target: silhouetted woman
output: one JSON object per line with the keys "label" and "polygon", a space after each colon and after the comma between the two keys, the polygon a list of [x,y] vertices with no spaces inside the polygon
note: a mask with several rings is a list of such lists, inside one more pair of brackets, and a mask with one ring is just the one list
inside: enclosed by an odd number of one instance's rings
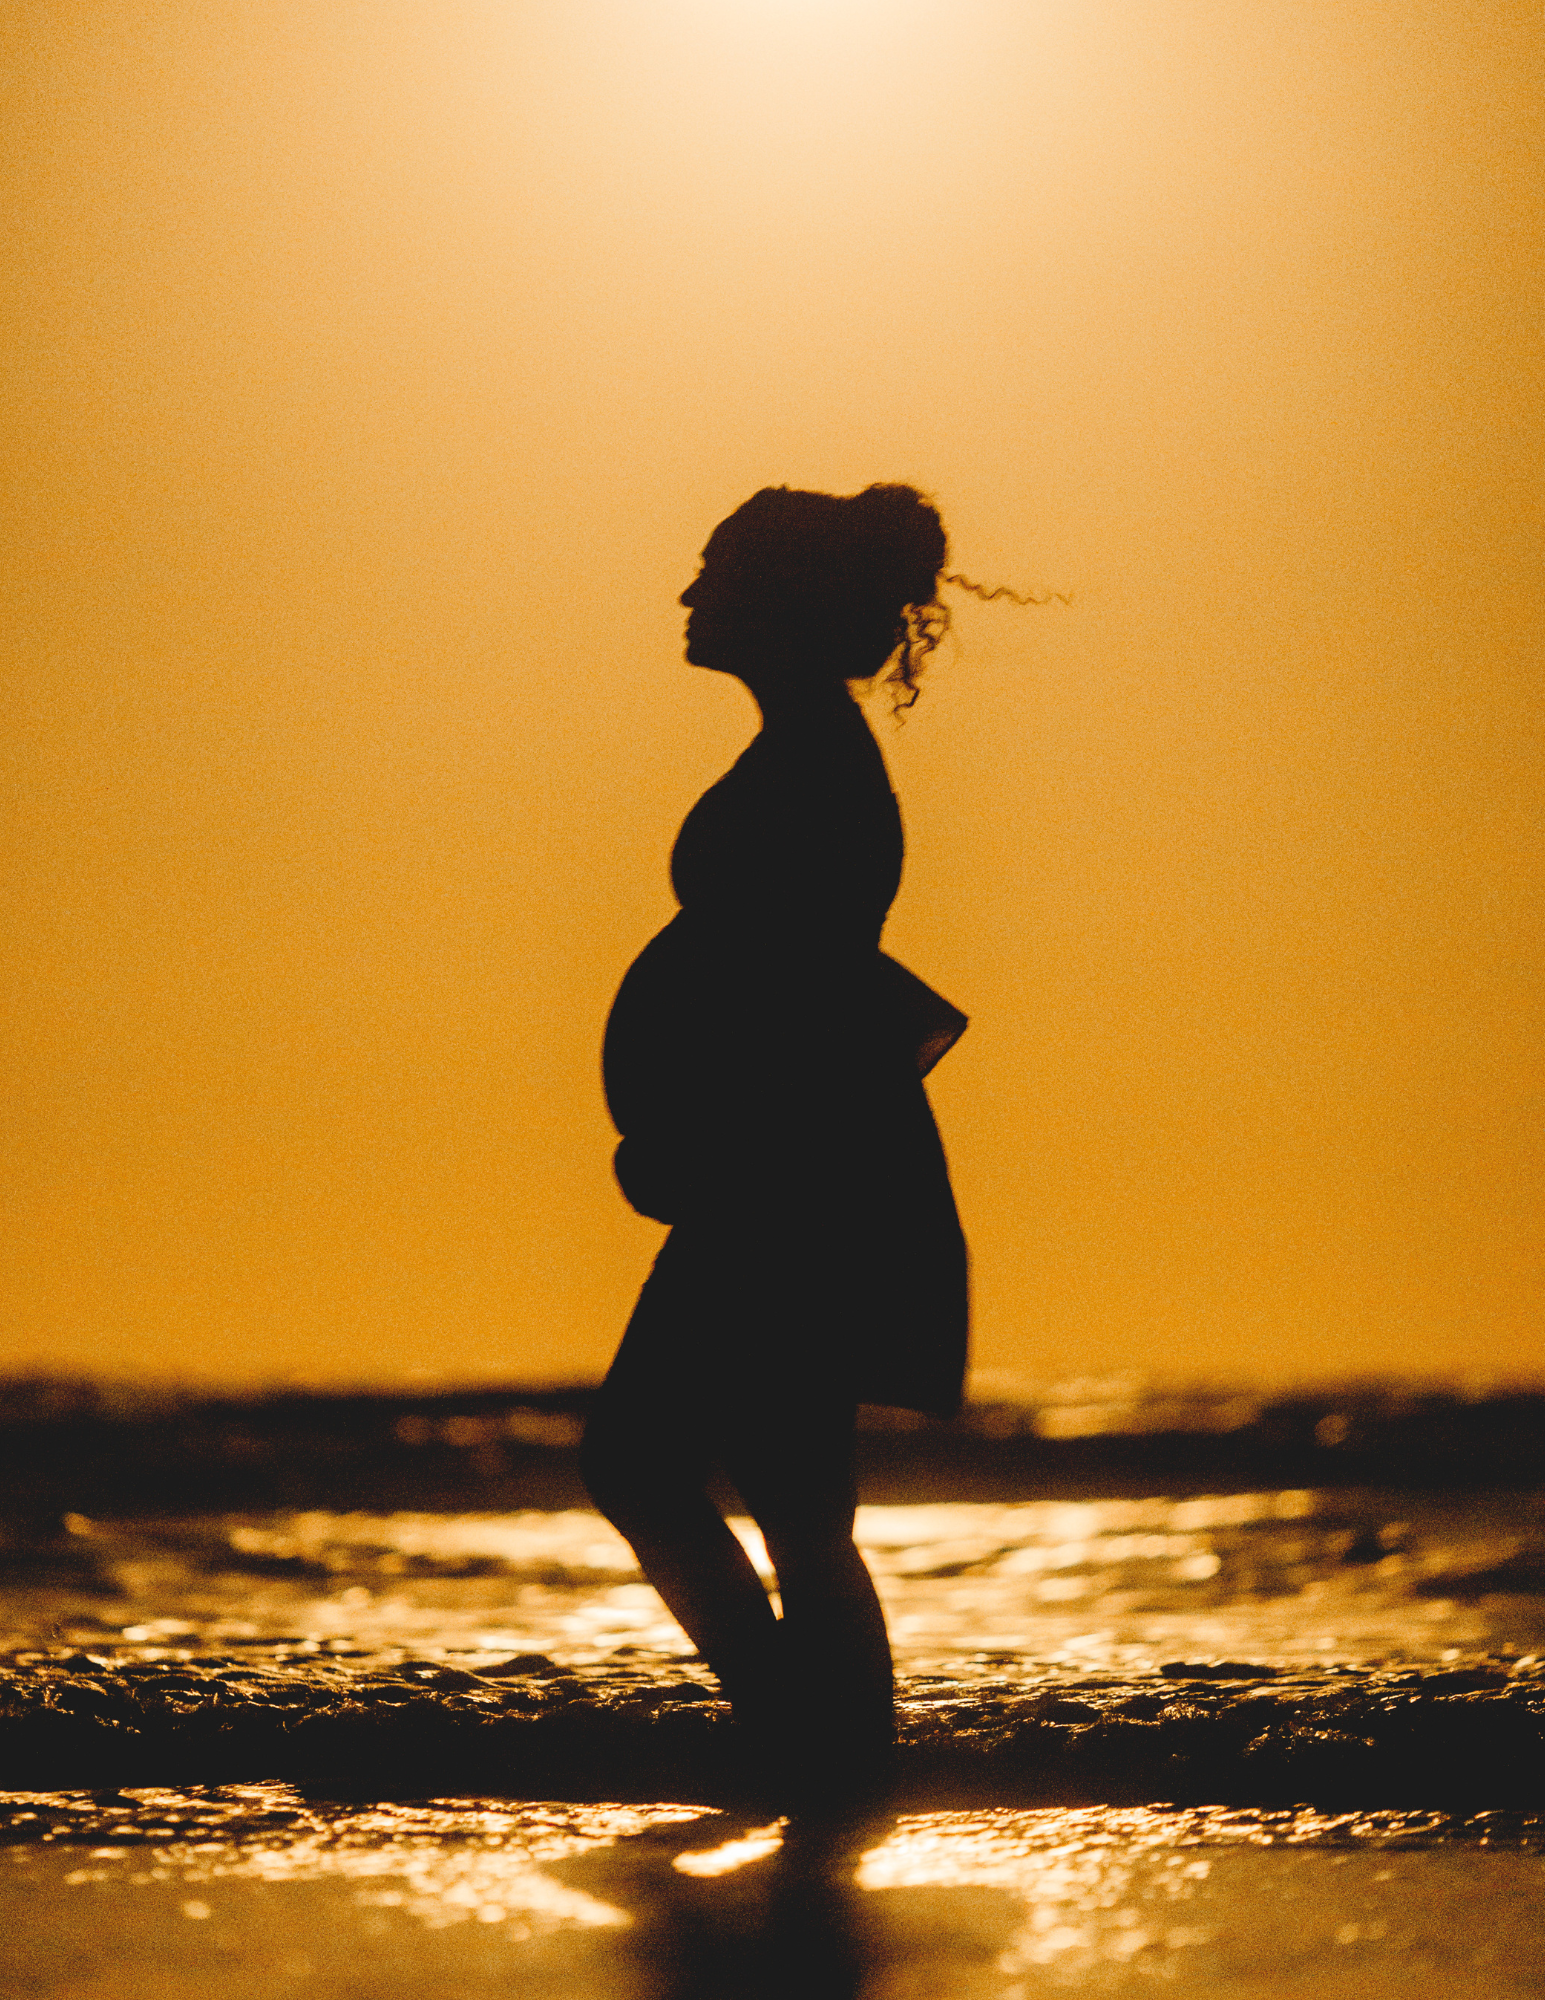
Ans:
{"label": "silhouetted woman", "polygon": [[[966,1257],[941,1147],[920,1078],[965,1027],[965,1017],[880,951],[881,928],[900,881],[903,846],[899,813],[878,745],[849,689],[890,665],[900,703],[916,698],[916,672],[948,621],[935,596],[947,546],[938,513],[910,487],[878,485],[850,498],[765,488],[715,529],[688,590],[687,661],[741,678],[760,706],[764,726],[734,767],[695,804],[678,835],[670,868],[681,911],[629,968],[608,1021],[603,1062],[608,1102],[620,1133],[616,1176],[635,1209],[672,1225],[589,1421],[582,1462],[590,1492],[723,1685],[739,1722],[795,1796],[879,1778],[893,1737],[892,1666],[882,1611],[854,1541],[853,1428],[860,1400],[947,1414],[958,1408],[966,1344]],[[716,1470],[726,1474],[761,1530],[779,1582],[782,1621],[708,1492]]]}

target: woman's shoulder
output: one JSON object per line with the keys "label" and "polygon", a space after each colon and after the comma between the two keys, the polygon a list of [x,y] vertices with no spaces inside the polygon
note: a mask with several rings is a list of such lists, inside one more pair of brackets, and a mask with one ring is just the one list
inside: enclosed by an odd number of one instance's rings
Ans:
{"label": "woman's shoulder", "polygon": [[822,721],[819,727],[772,726],[761,731],[741,762],[753,762],[755,772],[796,782],[891,791],[889,777],[883,754],[858,704],[849,702]]}

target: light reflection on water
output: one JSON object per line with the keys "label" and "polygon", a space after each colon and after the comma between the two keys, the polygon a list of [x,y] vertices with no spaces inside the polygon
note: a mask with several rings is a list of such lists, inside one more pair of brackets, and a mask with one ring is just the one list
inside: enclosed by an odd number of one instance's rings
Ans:
{"label": "light reflection on water", "polygon": [[[1158,1975],[1179,1991],[1349,1996],[1372,1967],[1381,1993],[1520,1994],[1537,1990],[1505,1970],[1545,1962],[1540,1836],[1456,1829],[1436,1815],[1107,1808],[1003,1809],[899,1817],[854,1856],[830,1923],[851,1923],[877,1970],[863,2000],[926,1990],[1018,2000],[1053,1987],[1129,1992]],[[1421,1663],[1486,1652],[1545,1653],[1545,1515],[1537,1495],[1465,1498],[1293,1491],[1192,1498],[863,1508],[858,1536],[878,1581],[913,1709],[968,1683],[1086,1679],[1086,1688],[1132,1687],[1164,1660],[1276,1663],[1283,1696],[1333,1685],[1337,1662]],[[615,1681],[609,1699],[701,1674],[622,1541],[592,1512],[491,1516],[306,1512],[154,1523],[71,1523],[80,1561],[36,1574],[0,1600],[12,1646],[81,1650],[48,1671],[89,1681],[96,1666],[183,1661],[242,1692],[249,1666],[368,1702],[386,1666],[497,1705],[501,1673],[530,1653]],[[740,1899],[750,1954],[780,1879],[804,1893],[784,1830],[692,1805],[312,1804],[280,1784],[37,1798],[31,1826],[25,1799],[9,1795],[14,1844],[0,1850],[0,1887],[167,1902],[181,1938],[213,1937],[245,1896],[329,1884],[362,1952],[381,1926],[510,1950],[510,1980],[545,1943],[627,1956],[707,1899]],[[736,1526],[767,1575],[757,1531]],[[935,1984],[907,1985],[915,1959]]]}
{"label": "light reflection on water", "polygon": [[[913,1815],[859,1864],[858,1882],[867,1891],[993,1887],[1023,1900],[1023,1919],[996,1959],[997,1970],[1036,1989],[1050,1967],[1057,1986],[1105,1985],[1117,1968],[1173,1980],[1184,1968],[1188,1990],[1216,1990],[1253,1975],[1252,1993],[1349,1991],[1370,1980],[1370,1991],[1421,1990],[1421,1981],[1450,1967],[1466,1993],[1522,1993],[1545,1952],[1545,1863],[1540,1853],[1541,1823],[1506,1855],[1445,1844],[1441,1816],[1207,1810],[1085,1809],[1069,1811]],[[1488,1927],[1477,1936],[1468,1921],[1484,1896]]]}
{"label": "light reflection on water", "polygon": [[[117,1795],[114,1805],[96,1808],[81,1794],[0,1794],[13,1816],[30,1801],[55,1820],[53,1843],[98,1835],[62,1880],[72,1888],[103,1884],[200,1890],[182,1906],[195,1919],[208,1912],[221,1884],[251,1881],[276,1886],[333,1880],[346,1884],[360,1907],[394,1911],[432,1930],[469,1922],[500,1926],[516,1941],[554,1930],[626,1925],[627,1913],[547,1873],[556,1862],[705,1817],[708,1808],[677,1805],[488,1805],[445,1801],[360,1808],[310,1806],[285,1785],[245,1785],[192,1793],[168,1789],[133,1789]],[[13,1866],[24,1870],[45,1844],[10,1848]]]}
{"label": "light reflection on water", "polygon": [[[1285,1491],[1194,1498],[863,1507],[857,1535],[879,1584],[900,1662],[914,1667],[996,1652],[1134,1671],[1166,1657],[1230,1656],[1312,1665],[1331,1659],[1433,1660],[1458,1651],[1539,1651],[1545,1644],[1545,1504],[1533,1494],[1462,1497]],[[594,1513],[578,1510],[496,1516],[309,1512],[154,1523],[95,1523],[72,1517],[72,1572],[9,1591],[3,1601],[10,1646],[34,1645],[55,1629],[84,1646],[104,1631],[146,1646],[288,1641],[492,1652],[538,1650],[580,1664],[624,1649],[678,1654],[685,1643],[616,1533]],[[748,1520],[734,1524],[764,1576],[770,1576],[760,1536]]]}
{"label": "light reflection on water", "polygon": [[[1475,1956],[1458,1916],[1478,1889],[1487,1892],[1491,1943],[1519,1964],[1545,1937],[1545,1824],[1489,1817],[1465,1824],[1435,1814],[1127,1808],[915,1812],[886,1822],[840,1871],[876,1915],[852,1917],[861,1937],[919,1921],[904,1911],[958,1907],[915,1899],[963,1890],[996,1892],[991,1918],[969,1905],[994,1942],[996,1974],[1009,1981],[1056,1967],[1060,1984],[1126,1966],[1169,1977],[1180,1964],[1225,1975],[1257,1962],[1282,1970],[1352,1947],[1422,1963],[1430,1952]],[[626,1931],[647,1904],[721,1893],[725,1877],[744,1877],[775,1894],[788,1822],[749,1827],[732,1815],[696,1806],[515,1805],[453,1800],[357,1807],[314,1805],[284,1785],[248,1785],[212,1791],[138,1790],[104,1803],[85,1794],[31,1795],[53,1822],[54,1852],[42,1841],[9,1847],[3,1879],[19,1884],[47,1868],[73,1892],[129,1887],[162,1896],[194,1924],[219,1916],[241,1884],[335,1883],[357,1910],[431,1931],[480,1924],[514,1946],[565,1932]]]}

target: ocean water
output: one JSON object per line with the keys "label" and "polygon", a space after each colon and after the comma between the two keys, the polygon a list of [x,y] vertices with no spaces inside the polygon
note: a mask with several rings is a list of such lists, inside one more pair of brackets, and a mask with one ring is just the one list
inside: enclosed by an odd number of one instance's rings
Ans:
{"label": "ocean water", "polygon": [[[617,1535],[577,1500],[573,1407],[281,1410],[24,1411],[14,1428],[0,1596],[0,1948],[9,1991],[66,1996],[531,1992],[675,2000],[808,1989],[869,2000],[1164,1990],[1249,1996],[1470,1993],[1497,2000],[1545,1991],[1545,1501],[1520,1413],[1417,1407],[1342,1398],[1278,1416],[1213,1398],[1189,1435],[1149,1405],[1106,1434],[1100,1404],[977,1412],[963,1428],[871,1432],[857,1534],[885,1602],[897,1659],[901,1738],[892,1805],[832,1848],[746,1790],[725,1704]],[[1295,1473],[1293,1484],[1239,1478],[1240,1466]],[[156,1506],[131,1505],[141,1464]],[[755,1527],[735,1527],[767,1575]]]}
{"label": "ocean water", "polygon": [[[899,1664],[915,1672],[1031,1661],[1063,1671],[1151,1672],[1169,1658],[1235,1657],[1304,1671],[1349,1664],[1426,1665],[1462,1657],[1530,1655],[1545,1641],[1545,1494],[1292,1489],[1173,1497],[862,1505],[856,1536],[882,1593]],[[13,1655],[61,1646],[147,1661],[230,1650],[239,1658],[382,1660],[417,1652],[488,1664],[509,1653],[541,1653],[576,1669],[631,1656],[637,1669],[678,1659],[686,1643],[613,1529],[590,1509],[495,1513],[320,1510],[98,1520],[68,1511],[56,1531],[11,1546],[0,1596],[0,1646]],[[774,1582],[757,1529],[743,1517],[732,1522],[770,1588]]]}
{"label": "ocean water", "polygon": [[[902,1706],[902,1771],[914,1793],[965,1798],[1325,1800],[1363,1805],[1527,1806],[1541,1774],[1545,1663],[1545,1507],[1535,1493],[1434,1494],[1292,1489],[1174,1498],[865,1505],[857,1535],[880,1588],[895,1646]],[[729,1719],[715,1687],[613,1530],[590,1510],[568,1508],[486,1515],[322,1510],[103,1521],[69,1513],[59,1531],[17,1548],[0,1606],[0,1749],[13,1786],[357,1779],[371,1769],[405,1789],[475,1770],[527,1796],[721,1798]],[[735,1526],[770,1583],[765,1553],[750,1521]]]}

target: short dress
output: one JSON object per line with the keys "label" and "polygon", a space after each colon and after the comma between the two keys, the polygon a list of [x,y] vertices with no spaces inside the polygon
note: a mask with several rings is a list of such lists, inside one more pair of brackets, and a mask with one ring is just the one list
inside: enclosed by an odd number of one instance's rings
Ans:
{"label": "short dress", "polygon": [[712,1265],[722,1340],[754,1343],[751,1362],[782,1382],[821,1379],[855,1400],[951,1415],[960,1405],[968,1335],[968,1257],[923,1075],[965,1028],[965,1017],[879,949],[882,926],[900,883],[903,848],[900,814],[880,750],[858,705],[844,695],[814,722],[770,723],[686,817],[673,850],[670,875],[681,909],[628,969],[608,1019],[602,1059],[607,1103],[620,1135],[616,1176],[634,1207],[673,1226],[660,1266]]}

